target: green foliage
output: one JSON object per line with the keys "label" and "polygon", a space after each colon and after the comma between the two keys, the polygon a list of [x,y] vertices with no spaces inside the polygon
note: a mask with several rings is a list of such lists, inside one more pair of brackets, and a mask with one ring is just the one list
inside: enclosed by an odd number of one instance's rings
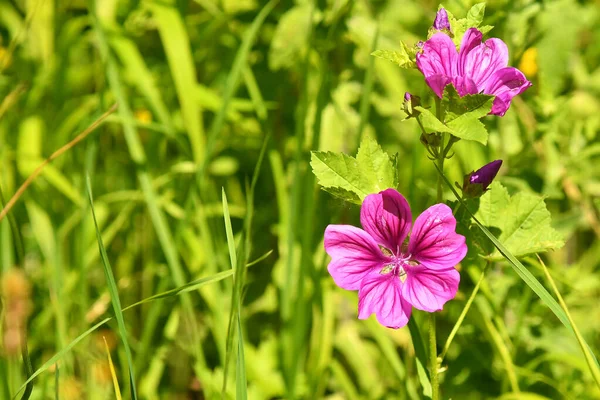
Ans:
{"label": "green foliage", "polygon": [[[359,209],[339,199],[360,203],[363,196],[393,186],[405,195],[416,215],[435,202],[437,173],[420,141],[421,127],[415,118],[403,122],[402,99],[405,91],[421,97],[422,122],[435,140],[457,138],[444,165],[444,174],[453,182],[495,158],[505,160],[498,181],[481,199],[464,202],[483,222],[478,228],[463,207],[454,203],[460,232],[468,236],[469,256],[461,262],[459,294],[436,314],[438,350],[453,331],[455,335],[441,365],[442,398],[465,399],[501,398],[600,399],[589,363],[599,348],[600,311],[596,305],[600,286],[600,115],[600,14],[594,1],[488,2],[487,7],[471,2],[447,2],[456,45],[469,25],[493,33],[508,44],[511,66],[519,67],[534,85],[515,100],[504,118],[486,116],[489,98],[478,95],[458,98],[449,86],[442,100],[444,121],[437,120],[434,101],[414,63],[417,48],[410,45],[426,39],[438,4],[421,0],[323,1],[194,0],[136,1],[0,1],[0,186],[6,202],[43,159],[67,143],[116,102],[119,107],[99,129],[47,166],[0,223],[0,291],[17,267],[27,278],[26,307],[9,305],[10,290],[0,294],[0,399],[18,398],[32,387],[31,399],[55,398],[101,400],[115,396],[102,337],[106,337],[120,388],[128,387],[130,362],[119,332],[125,326],[139,398],[271,399],[276,398],[418,400],[432,395],[426,350],[427,314],[414,309],[408,328],[384,329],[375,319],[357,320],[357,294],[336,288],[327,271],[328,258],[323,248],[323,231],[328,224],[359,224]],[[27,371],[19,353],[9,353],[5,334],[13,309],[31,309],[24,322],[33,371]],[[558,304],[538,260],[529,252],[539,249],[564,303]],[[101,257],[86,186],[86,173],[92,178],[95,217],[106,256]],[[251,258],[262,262],[253,268],[232,270],[231,254],[236,266]],[[119,324],[111,303],[116,297],[126,306]],[[313,163],[324,175],[316,179],[308,165],[313,151]],[[324,188],[336,197],[320,191],[320,178],[338,185]],[[109,286],[104,274],[109,264],[115,283]],[[363,144],[357,156],[359,138],[375,138]],[[345,172],[343,180],[326,162]],[[545,252],[564,238],[564,247]],[[264,168],[253,173],[263,154]],[[443,199],[454,198],[446,187]],[[464,316],[455,333],[452,325]]]}
{"label": "green foliage", "polygon": [[478,120],[487,115],[492,108],[494,96],[479,94],[460,97],[452,85],[447,85],[442,100],[442,106],[445,111],[445,117],[442,123],[431,111],[420,106],[414,108],[421,112],[417,117],[427,133],[440,132],[444,132],[449,133],[460,139],[476,141],[483,144],[487,144],[488,133],[484,124]]}
{"label": "green foliage", "polygon": [[356,158],[341,153],[325,152],[311,152],[311,165],[320,185],[324,190],[337,197],[350,202],[361,204],[365,197],[370,194],[379,192],[391,187],[396,187],[394,163],[373,138],[365,137],[361,143]]}
{"label": "green foliage", "polygon": [[467,13],[466,17],[457,19],[452,13],[448,12],[448,15],[452,33],[453,33],[452,39],[455,44],[459,46],[466,31],[470,28],[476,28],[484,34],[488,33],[494,27],[489,25],[480,26],[483,21],[486,7],[486,2],[478,3],[472,6]]}
{"label": "green foliage", "polygon": [[[522,192],[518,193],[511,197],[506,189],[499,182],[494,182],[486,193],[481,197],[479,208],[475,215],[485,226],[499,229],[501,233],[497,238],[515,257],[557,249],[565,245],[562,235],[552,228],[550,214],[542,197]],[[494,257],[500,257],[499,253],[495,253]]]}
{"label": "green foliage", "polygon": [[407,46],[404,42],[401,42],[401,49],[397,51],[389,50],[377,50],[371,53],[372,56],[380,58],[391,62],[396,64],[402,68],[416,68],[416,54],[418,50],[416,47],[411,48]]}

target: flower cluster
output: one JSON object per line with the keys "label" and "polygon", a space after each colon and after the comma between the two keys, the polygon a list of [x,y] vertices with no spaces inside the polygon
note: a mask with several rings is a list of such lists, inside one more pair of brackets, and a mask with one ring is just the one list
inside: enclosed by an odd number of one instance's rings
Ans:
{"label": "flower cluster", "polygon": [[[458,52],[453,42],[446,32],[440,31],[431,36],[422,46],[422,50],[416,56],[417,67],[423,74],[428,85],[438,97],[442,97],[444,89],[448,84],[452,84],[461,96],[480,93],[496,96],[490,113],[496,115],[503,116],[510,106],[512,98],[526,90],[531,84],[522,72],[513,67],[508,67],[508,50],[506,44],[498,38],[492,38],[482,42],[482,33],[476,28],[470,28],[465,32]],[[433,28],[446,30],[450,28],[446,11],[442,8],[438,11]]]}
{"label": "flower cluster", "polygon": [[393,188],[367,196],[362,205],[360,218],[363,229],[348,225],[330,225],[326,228],[324,245],[327,253],[332,257],[328,270],[337,285],[345,290],[359,290],[358,319],[365,319],[374,313],[381,324],[391,328],[398,328],[407,324],[413,307],[430,312],[441,310],[444,304],[456,295],[460,276],[455,267],[467,253],[465,238],[455,232],[456,221],[449,207],[444,204],[437,204],[424,211],[415,221],[408,243],[404,243],[412,226],[412,215],[407,200]]}

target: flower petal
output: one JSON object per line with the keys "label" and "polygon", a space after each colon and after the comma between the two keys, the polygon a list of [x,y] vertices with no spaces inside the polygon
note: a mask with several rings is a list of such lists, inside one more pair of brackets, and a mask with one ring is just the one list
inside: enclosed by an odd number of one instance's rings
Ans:
{"label": "flower petal", "polygon": [[373,238],[367,233],[361,229],[350,225],[329,225],[325,231],[324,246],[327,253],[332,257],[332,261],[328,264],[328,270],[334,281],[340,287],[347,290],[359,290],[360,283],[366,274],[375,269],[380,269],[385,263],[389,261],[388,257],[384,256]]}
{"label": "flower petal", "polygon": [[486,87],[484,89],[484,94],[496,95],[491,112],[489,113],[493,114],[503,116],[506,112],[510,105],[512,98],[519,94],[520,94],[532,85],[527,79],[523,73],[517,69],[512,67],[506,67],[495,72],[486,83]]}
{"label": "flower petal", "polygon": [[384,246],[395,254],[399,254],[400,249],[410,230],[412,223],[412,214],[408,203],[404,197],[394,189],[388,189],[377,194],[371,194],[366,197],[361,207],[361,223],[365,231],[370,234],[375,241]]}
{"label": "flower petal", "polygon": [[474,28],[470,28],[464,34],[461,42],[458,60],[461,65],[463,63],[459,61],[463,60],[470,51],[474,48],[480,45],[482,41],[482,33],[478,29]]}
{"label": "flower petal", "polygon": [[358,319],[367,319],[371,314],[375,313],[379,323],[387,327],[396,329],[405,326],[408,322],[412,309],[412,305],[402,298],[401,289],[402,284],[399,278],[391,273],[385,275],[377,273],[370,273],[363,279],[359,293],[359,310]]}
{"label": "flower petal", "polygon": [[455,233],[456,221],[450,208],[444,204],[437,204],[430,207],[426,210],[416,219],[409,242],[409,253],[412,254],[412,259],[417,261],[430,269],[441,270],[448,269],[455,266],[463,259],[467,252],[467,248],[464,236]]}
{"label": "flower petal", "polygon": [[472,79],[468,77],[456,76],[453,80],[453,84],[457,92],[461,97],[466,95],[470,95],[479,93],[477,86]]}
{"label": "flower petal", "polygon": [[442,98],[444,89],[448,84],[452,82],[452,78],[445,75],[436,74],[438,75],[433,75],[426,78],[425,80],[427,84],[433,91],[438,97]]}
{"label": "flower petal", "polygon": [[453,268],[446,270],[438,271],[426,268],[421,266],[412,268],[408,271],[406,280],[402,286],[402,297],[416,308],[425,311],[432,312],[441,310],[446,302],[454,298],[457,292],[460,279],[460,275],[458,271]]}
{"label": "flower petal", "polygon": [[508,63],[508,49],[506,45],[502,40],[495,38],[490,39],[473,47],[474,44],[481,40],[481,33],[475,29],[477,31],[470,34],[471,40],[465,49],[461,48],[458,65],[457,75],[470,78],[476,85],[478,89],[477,92],[482,91],[485,87],[487,82],[497,70],[507,67]]}
{"label": "flower petal", "polygon": [[[447,34],[439,32],[435,34],[423,44],[423,50],[416,55],[416,61],[418,69],[423,73],[429,86],[440,96],[442,91],[437,87],[432,86],[432,83],[439,83],[444,81],[440,77],[433,79],[433,75],[439,75],[451,78],[456,75],[456,65],[458,57],[458,53],[454,44]],[[432,82],[429,82],[431,77]]]}

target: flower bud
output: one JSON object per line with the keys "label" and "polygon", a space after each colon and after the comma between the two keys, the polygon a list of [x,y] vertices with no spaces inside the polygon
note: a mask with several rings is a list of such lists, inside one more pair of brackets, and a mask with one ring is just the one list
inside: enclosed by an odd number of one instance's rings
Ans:
{"label": "flower bud", "polygon": [[451,31],[451,29],[447,12],[444,8],[440,8],[437,13],[433,24],[433,28],[437,30],[444,30]]}
{"label": "flower bud", "polygon": [[419,106],[420,106],[420,97],[412,95],[408,92],[406,92],[404,96],[403,108],[404,112],[409,116],[406,118],[416,117],[421,112],[414,110],[414,107]]}
{"label": "flower bud", "polygon": [[476,171],[472,172],[469,174],[465,175],[462,189],[464,196],[472,198],[479,197],[485,192],[496,176],[502,164],[502,160],[495,160],[485,165]]}

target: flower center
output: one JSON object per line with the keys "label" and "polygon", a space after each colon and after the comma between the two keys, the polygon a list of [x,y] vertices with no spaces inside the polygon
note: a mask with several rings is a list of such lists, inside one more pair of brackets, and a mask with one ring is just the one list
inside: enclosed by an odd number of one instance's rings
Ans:
{"label": "flower center", "polygon": [[384,266],[380,272],[380,274],[392,274],[400,279],[404,283],[407,278],[407,272],[413,267],[419,265],[419,263],[411,259],[412,255],[410,254],[401,254],[398,256],[393,255],[390,251],[390,258],[392,259],[390,263]]}

